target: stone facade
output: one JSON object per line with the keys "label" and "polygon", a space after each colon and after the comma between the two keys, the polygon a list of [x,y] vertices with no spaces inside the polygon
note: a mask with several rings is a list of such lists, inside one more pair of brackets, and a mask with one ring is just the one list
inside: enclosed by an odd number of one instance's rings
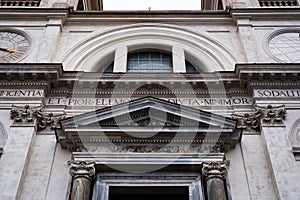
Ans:
{"label": "stone facade", "polygon": [[[300,154],[299,117],[300,107],[300,0],[281,1],[261,0],[225,0],[203,1],[203,10],[183,11],[103,11],[101,1],[94,2],[73,0],[10,1],[0,1],[0,200],[109,199],[110,188],[159,186],[188,188],[189,199],[198,200],[208,199],[295,200],[300,199]],[[127,73],[129,53],[150,51],[167,52],[171,56],[173,73]],[[199,73],[188,73],[187,62],[194,66]],[[104,73],[106,67],[111,64],[112,72]]]}

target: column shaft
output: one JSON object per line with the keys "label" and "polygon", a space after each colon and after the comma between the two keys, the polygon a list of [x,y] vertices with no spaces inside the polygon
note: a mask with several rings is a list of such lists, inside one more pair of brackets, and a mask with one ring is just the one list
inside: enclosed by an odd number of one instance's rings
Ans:
{"label": "column shaft", "polygon": [[216,177],[211,177],[213,178],[209,178],[206,182],[206,184],[208,200],[226,200],[226,194],[225,190],[224,183],[223,179]]}
{"label": "column shaft", "polygon": [[71,200],[89,200],[91,187],[91,180],[88,179],[83,177],[79,177],[74,179],[72,185]]}
{"label": "column shaft", "polygon": [[82,161],[78,161],[80,162],[71,162],[70,173],[73,178],[72,179],[72,188],[70,198],[70,200],[89,200],[90,198],[91,189],[92,185],[91,185],[93,177],[94,177],[95,173],[94,163],[89,163]]}
{"label": "column shaft", "polygon": [[212,162],[208,163],[203,163],[202,173],[205,178],[205,182],[206,186],[208,200],[227,200],[227,198],[225,186],[225,181],[227,174],[228,163],[226,162]]}

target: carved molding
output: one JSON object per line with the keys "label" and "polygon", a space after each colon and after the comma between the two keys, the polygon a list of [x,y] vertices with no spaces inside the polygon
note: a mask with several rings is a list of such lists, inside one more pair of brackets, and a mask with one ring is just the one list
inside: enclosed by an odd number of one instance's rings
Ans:
{"label": "carved molding", "polygon": [[118,146],[114,145],[108,146],[101,145],[93,146],[87,146],[80,149],[79,151],[85,152],[89,152],[96,153],[94,152],[105,153],[219,153],[221,152],[220,145],[217,144],[213,145],[207,145],[201,144],[203,145],[191,146],[186,146],[176,145],[172,146],[156,145],[136,145]]}
{"label": "carved molding", "polygon": [[202,172],[203,175],[206,176],[206,180],[207,179],[215,177],[223,179],[226,179],[227,173],[228,173],[229,161],[226,161],[222,162],[205,162],[203,163]]}
{"label": "carved molding", "polygon": [[31,7],[39,7],[41,0],[20,0],[16,1],[10,0],[4,0],[0,1],[0,6],[14,6]]}
{"label": "carved molding", "polygon": [[96,171],[94,165],[94,163],[92,162],[79,161],[75,162],[76,161],[70,161],[69,163],[70,165],[69,172],[73,179],[79,178],[82,177],[89,179],[90,181],[94,178]]}
{"label": "carved molding", "polygon": [[262,7],[281,7],[285,6],[289,7],[294,6],[298,6],[298,4],[297,0],[259,0],[259,5]]}

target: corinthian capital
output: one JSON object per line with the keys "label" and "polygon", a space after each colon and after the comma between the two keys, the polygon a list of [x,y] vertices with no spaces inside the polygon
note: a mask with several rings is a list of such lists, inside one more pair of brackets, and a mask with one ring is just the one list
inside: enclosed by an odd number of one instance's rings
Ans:
{"label": "corinthian capital", "polygon": [[74,179],[81,177],[84,177],[89,179],[91,181],[95,174],[95,170],[94,163],[90,162],[81,161],[75,162],[72,161],[68,164],[70,164],[69,174],[70,172],[70,174],[73,178]]}
{"label": "corinthian capital", "polygon": [[268,105],[267,107],[259,106],[255,106],[256,113],[260,118],[262,122],[262,124],[267,125],[278,125],[283,124],[283,120],[285,120],[287,113],[284,105],[276,106]]}
{"label": "corinthian capital", "polygon": [[10,113],[11,115],[11,119],[14,120],[14,124],[22,125],[26,126],[29,123],[34,123],[34,119],[35,119],[34,113],[43,108],[41,106],[35,107],[31,107],[28,105],[24,106],[24,107],[12,105],[12,108]]}
{"label": "corinthian capital", "polygon": [[228,171],[229,163],[228,161],[223,161],[225,162],[213,162],[203,163],[202,172],[202,174],[208,178],[212,178],[213,177],[225,179],[227,175]]}

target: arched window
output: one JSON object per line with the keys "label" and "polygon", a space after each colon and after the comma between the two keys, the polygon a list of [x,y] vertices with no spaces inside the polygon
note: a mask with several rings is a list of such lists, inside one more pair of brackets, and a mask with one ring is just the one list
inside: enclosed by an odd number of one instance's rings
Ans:
{"label": "arched window", "polygon": [[127,63],[127,72],[130,73],[171,73],[173,72],[172,63],[172,55],[169,53],[150,51],[146,51],[144,52],[130,53],[128,54]]}
{"label": "arched window", "polygon": [[113,61],[105,67],[100,68],[97,72],[106,73],[113,73],[113,71],[114,61]]}
{"label": "arched window", "polygon": [[189,62],[190,61],[185,60],[186,72],[188,74],[196,74],[200,72],[194,67],[194,65]]}
{"label": "arched window", "polygon": [[[173,73],[172,57],[172,53],[159,51],[155,50],[157,51],[142,51],[131,53],[128,54],[127,59],[127,73]],[[97,72],[106,73],[113,73],[114,71],[114,66],[115,62],[114,61],[110,61],[110,62],[97,70]],[[185,60],[185,66],[187,75],[188,74],[196,74],[200,72],[192,63],[187,60]]]}

